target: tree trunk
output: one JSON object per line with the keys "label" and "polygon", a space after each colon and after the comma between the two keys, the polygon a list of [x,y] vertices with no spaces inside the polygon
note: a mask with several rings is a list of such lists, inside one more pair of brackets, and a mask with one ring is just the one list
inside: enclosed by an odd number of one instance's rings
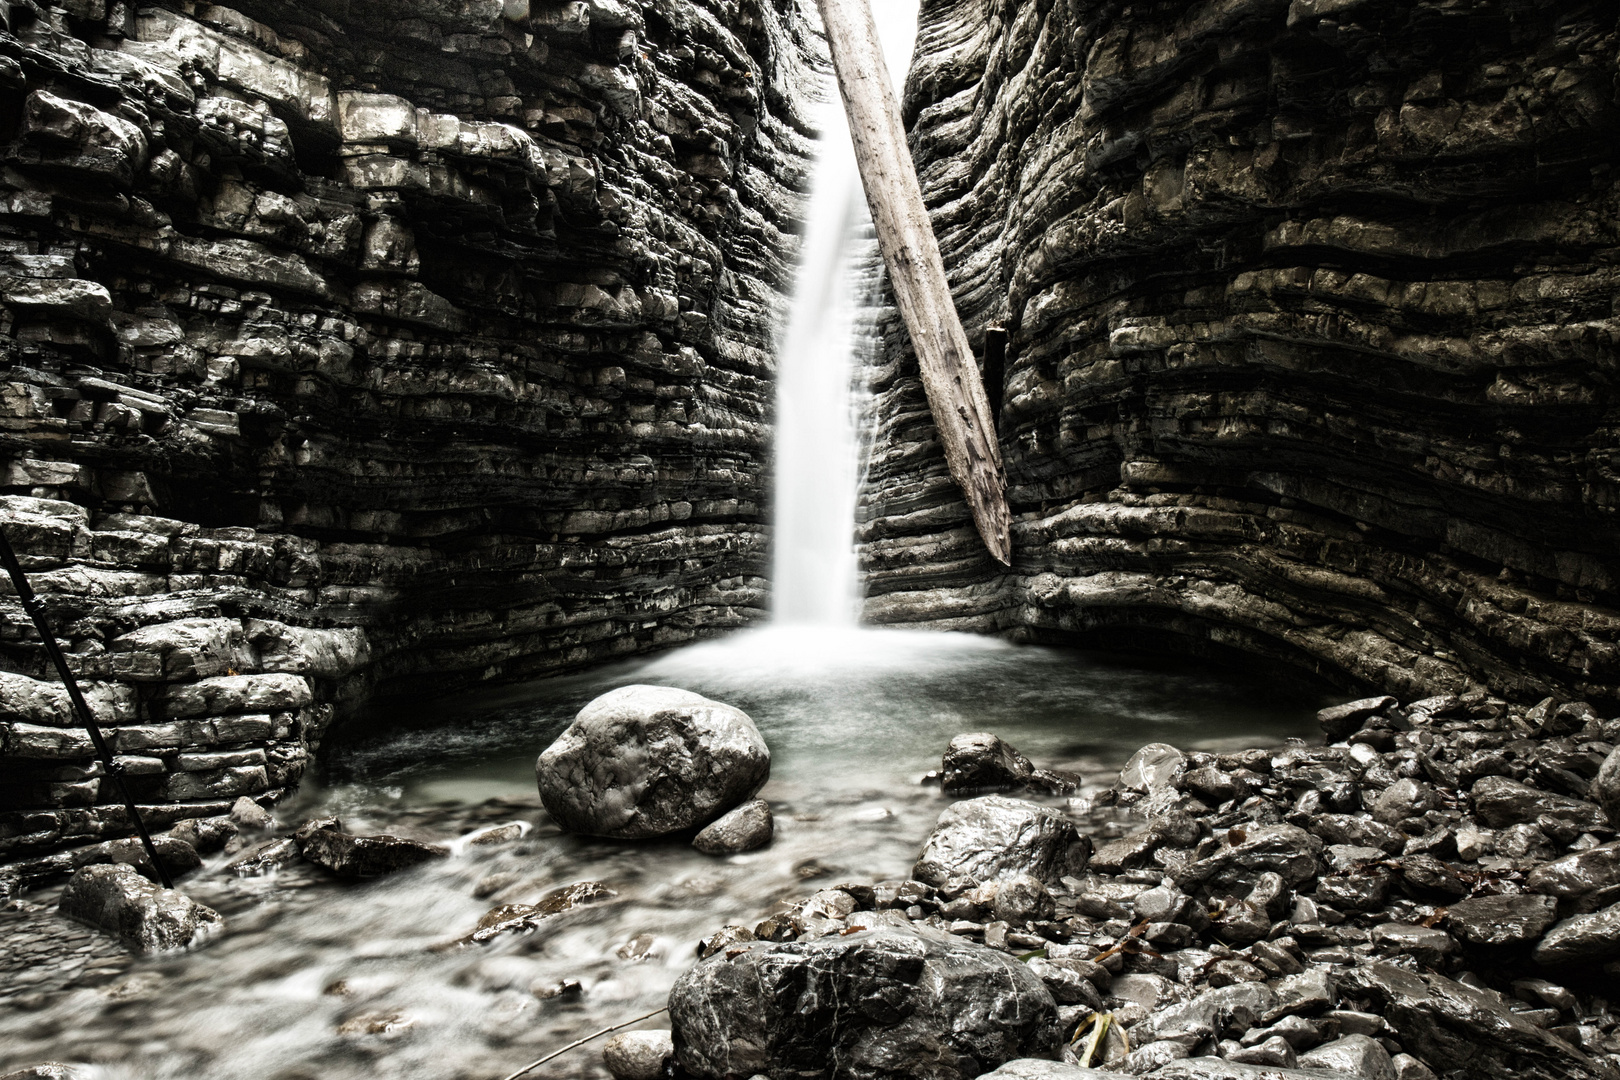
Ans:
{"label": "tree trunk", "polygon": [[927,396],[951,474],[965,494],[979,532],[992,556],[1010,566],[1010,516],[994,420],[968,341],[955,309],[938,244],[923,199],[904,129],[899,103],[893,90],[867,0],[818,0],[847,114],[861,176],[897,303],[913,342]]}

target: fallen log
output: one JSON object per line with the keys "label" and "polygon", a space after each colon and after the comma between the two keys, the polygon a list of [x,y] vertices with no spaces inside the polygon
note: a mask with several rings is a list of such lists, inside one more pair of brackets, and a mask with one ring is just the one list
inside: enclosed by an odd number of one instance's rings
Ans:
{"label": "fallen log", "polygon": [[951,474],[964,493],[979,532],[991,554],[1002,563],[1011,565],[1010,516],[994,419],[968,340],[953,303],[938,244],[922,197],[903,122],[867,0],[818,0],[847,114],[859,169],[898,307],[913,341],[926,394]]}

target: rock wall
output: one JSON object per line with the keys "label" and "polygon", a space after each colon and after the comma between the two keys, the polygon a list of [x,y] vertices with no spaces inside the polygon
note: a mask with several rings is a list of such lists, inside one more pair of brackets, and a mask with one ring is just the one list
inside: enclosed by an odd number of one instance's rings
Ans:
{"label": "rock wall", "polygon": [[1112,0],[926,0],[907,104],[916,157],[963,316],[976,343],[998,324],[1009,335],[998,420],[1016,519],[1013,571],[990,565],[948,480],[911,361],[892,327],[886,356],[871,369],[879,437],[860,522],[870,619],[1009,633],[1044,640],[1241,651],[1408,696],[1482,688],[1522,701],[1548,694],[1610,703],[1620,694],[1619,411],[1616,406],[1620,214],[1616,12],[1611,5],[1540,0],[1219,0],[1122,3]]}
{"label": "rock wall", "polygon": [[[771,375],[770,335],[793,257],[812,138],[800,107],[821,50],[795,0],[243,0],[235,9],[183,0],[140,6],[120,0],[0,0],[0,512],[154,823],[219,812],[244,793],[268,801],[296,782],[327,723],[367,700],[446,692],[474,680],[532,676],[679,642],[759,618],[764,608],[763,456]],[[6,582],[0,601],[0,859],[120,831],[124,823],[29,626]]]}

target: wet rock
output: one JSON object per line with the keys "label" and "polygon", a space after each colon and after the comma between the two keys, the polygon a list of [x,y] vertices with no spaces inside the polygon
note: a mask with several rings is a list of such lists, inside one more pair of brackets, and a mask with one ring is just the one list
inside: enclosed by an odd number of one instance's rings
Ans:
{"label": "wet rock", "polygon": [[1184,891],[1199,888],[1215,891],[1247,890],[1248,883],[1264,872],[1276,873],[1289,888],[1297,888],[1319,876],[1322,870],[1320,857],[1325,847],[1320,839],[1293,825],[1277,824],[1244,829],[1234,827],[1228,834],[1228,844],[1209,856],[1191,863],[1177,877],[1177,883]]}
{"label": "wet rock", "polygon": [[1556,968],[1578,965],[1599,965],[1620,956],[1620,903],[1593,913],[1576,915],[1554,925],[1532,952],[1535,962],[1545,967]]}
{"label": "wet rock", "polygon": [[851,1080],[901,1080],[963,1080],[1020,1057],[1053,1055],[1059,1044],[1056,1007],[1044,984],[1029,968],[1003,953],[924,927],[882,929],[795,943],[743,945],[699,963],[677,981],[669,996],[677,1059],[686,1072],[699,1078],[746,1077],[756,1073],[816,1075],[832,1069]]}
{"label": "wet rock", "polygon": [[268,830],[274,826],[274,819],[271,813],[247,796],[240,796],[232,806],[230,813],[230,820],[242,828],[261,831]]}
{"label": "wet rock", "polygon": [[1605,812],[1611,824],[1620,829],[1620,747],[1606,757],[1589,789],[1590,795]]}
{"label": "wet rock", "polygon": [[1531,872],[1526,879],[1525,886],[1529,891],[1556,897],[1576,913],[1589,913],[1620,900],[1620,842],[1610,842],[1551,861]]}
{"label": "wet rock", "polygon": [[1388,854],[1399,854],[1408,840],[1405,835],[1369,815],[1359,814],[1329,814],[1318,817],[1309,827],[1309,831],[1331,845],[1345,845],[1374,848]]}
{"label": "wet rock", "polygon": [[1507,946],[1522,945],[1538,940],[1557,920],[1557,901],[1551,897],[1532,894],[1481,897],[1460,901],[1447,907],[1445,925],[1458,938],[1471,944],[1489,946]]}
{"label": "wet rock", "polygon": [[1154,743],[1143,747],[1132,756],[1120,773],[1119,786],[1123,790],[1146,794],[1150,794],[1172,787],[1186,769],[1186,757],[1177,749],[1166,744]]}
{"label": "wet rock", "polygon": [[1435,1075],[1431,1069],[1418,1059],[1409,1054],[1396,1054],[1392,1059],[1392,1065],[1395,1071],[1396,1080],[1436,1080]]}
{"label": "wet rock", "polygon": [[1024,926],[1036,921],[1051,918],[1054,912],[1054,900],[1042,881],[1030,874],[1020,874],[997,883],[992,908],[993,917],[1015,926]]}
{"label": "wet rock", "polygon": [[168,835],[189,845],[199,854],[211,854],[222,850],[228,842],[238,835],[238,825],[228,817],[214,818],[192,818],[181,822],[170,829]]}
{"label": "wet rock", "polygon": [[1271,1005],[1260,1017],[1267,1023],[1273,1023],[1287,1016],[1318,1012],[1332,1007],[1337,1002],[1339,990],[1337,982],[1332,974],[1320,967],[1311,967],[1301,973],[1284,978],[1274,985]]}
{"label": "wet rock", "polygon": [[1061,1062],[1041,1059],[1019,1059],[1005,1063],[991,1072],[981,1074],[985,1079],[992,1078],[999,1080],[1119,1080],[1119,1072],[1098,1070]]}
{"label": "wet rock", "polygon": [[1400,872],[1404,886],[1415,895],[1453,898],[1467,895],[1471,888],[1451,867],[1429,855],[1416,854],[1407,856],[1400,861]]}
{"label": "wet rock", "polygon": [[945,810],[927,840],[912,873],[917,880],[935,885],[961,875],[979,881],[990,881],[1025,874],[1050,882],[1083,872],[1090,854],[1090,840],[1080,835],[1074,824],[1057,812],[1034,803],[994,795],[958,802]]}
{"label": "wet rock", "polygon": [[1343,1074],[1317,1069],[1293,1068],[1273,1065],[1251,1064],[1208,1057],[1199,1057],[1176,1061],[1155,1071],[1152,1075],[1155,1080],[1344,1080]]}
{"label": "wet rock", "polygon": [[1409,956],[1421,963],[1430,966],[1439,965],[1448,957],[1458,954],[1460,950],[1458,943],[1450,934],[1437,929],[1400,923],[1389,922],[1377,925],[1372,932],[1372,942],[1382,950],[1396,955]]}
{"label": "wet rock", "polygon": [[697,950],[698,958],[703,959],[739,944],[758,940],[752,930],[740,925],[727,925],[709,936],[700,940]]}
{"label": "wet rock", "polygon": [[1374,801],[1372,808],[1373,817],[1380,823],[1397,828],[1404,822],[1414,818],[1419,818],[1439,805],[1439,798],[1432,787],[1412,779],[1402,779],[1395,782]]}
{"label": "wet rock", "polygon": [[454,942],[454,947],[485,943],[507,934],[530,934],[555,919],[584,906],[614,898],[618,893],[599,882],[587,881],[553,890],[535,904],[505,904],[493,908],[482,917],[472,933]]}
{"label": "wet rock", "polygon": [[603,1048],[603,1062],[616,1080],[660,1080],[664,1075],[666,1063],[675,1055],[671,1031],[636,1031],[622,1033],[609,1040]]}
{"label": "wet rock", "polygon": [[1272,1036],[1254,1045],[1226,1055],[1226,1061],[1238,1064],[1273,1066],[1285,1069],[1292,1069],[1297,1063],[1297,1057],[1293,1047],[1288,1041],[1279,1036]]}
{"label": "wet rock", "polygon": [[1145,1019],[1133,1031],[1133,1040],[1170,1040],[1182,1042],[1193,1049],[1205,1039],[1241,1034],[1256,1026],[1279,1005],[1277,992],[1262,982],[1239,982],[1225,987],[1208,990],[1183,1003],[1169,1005]]}
{"label": "wet rock", "polygon": [[761,799],[752,799],[725,814],[701,830],[693,840],[693,847],[704,854],[719,855],[739,853],[758,849],[770,843],[774,835],[774,819],[768,802]]}
{"label": "wet rock", "polygon": [[1035,771],[1033,763],[1015,748],[989,732],[958,735],[950,741],[943,758],[941,787],[947,793],[978,791],[1011,790],[1022,788]]}
{"label": "wet rock", "polygon": [[1317,715],[1317,721],[1330,742],[1341,741],[1360,729],[1368,718],[1396,705],[1396,699],[1388,696],[1378,696],[1354,701],[1320,710]]}
{"label": "wet rock", "polygon": [[617,689],[588,703],[565,732],[539,756],[536,767],[538,786],[547,811],[560,826],[572,832],[622,839],[650,838],[704,826],[756,794],[770,776],[770,753],[752,720],[740,710],[680,689],[639,685]]}
{"label": "wet rock", "polygon": [[291,838],[278,838],[260,844],[242,853],[226,865],[226,869],[239,877],[254,877],[271,873],[300,858],[300,851],[297,842]]}
{"label": "wet rock", "polygon": [[1477,781],[1471,789],[1471,796],[1476,813],[1485,824],[1498,829],[1521,824],[1534,824],[1544,817],[1565,823],[1579,830],[1602,829],[1608,826],[1607,814],[1596,804],[1542,791],[1529,785],[1500,776],[1490,776]]}
{"label": "wet rock", "polygon": [[1395,1067],[1387,1050],[1377,1041],[1364,1035],[1348,1035],[1324,1044],[1300,1056],[1298,1063],[1302,1067],[1323,1069],[1358,1077],[1362,1080],[1396,1080]]}
{"label": "wet rock", "polygon": [[1043,983],[1059,1005],[1084,1005],[1098,1012],[1104,1008],[1103,999],[1095,985],[1088,979],[1070,962],[1058,960],[1036,958],[1028,961],[1027,966]]}
{"label": "wet rock", "polygon": [[4,1074],[0,1080],[84,1080],[87,1074],[79,1068],[55,1062],[47,1062]]}
{"label": "wet rock", "polygon": [[224,929],[224,919],[216,912],[173,890],[160,888],[141,876],[132,865],[91,865],[75,872],[58,902],[62,914],[108,931],[136,951],[152,953],[199,946]]}
{"label": "wet rock", "polygon": [[1320,1031],[1314,1023],[1298,1015],[1287,1017],[1268,1027],[1251,1029],[1238,1041],[1245,1046],[1258,1045],[1273,1037],[1282,1037],[1297,1051],[1306,1050],[1322,1042]]}
{"label": "wet rock", "polygon": [[357,880],[384,875],[450,855],[447,848],[386,834],[359,836],[327,828],[309,830],[299,842],[300,853],[308,861],[337,876]]}
{"label": "wet rock", "polygon": [[[132,866],[149,878],[156,880],[150,857],[142,841],[135,836],[94,845],[73,853],[73,865],[78,867],[102,863],[109,863]],[[195,848],[181,838],[170,835],[152,836],[153,846],[172,880],[193,871],[202,866],[202,860]]]}
{"label": "wet rock", "polygon": [[1373,1004],[1399,1033],[1404,1048],[1422,1060],[1445,1063],[1447,1071],[1469,1076],[1512,1076],[1529,1080],[1596,1080],[1607,1075],[1593,1060],[1511,1011],[1493,995],[1432,973],[1415,973],[1390,964],[1375,961],[1347,970],[1342,977],[1346,993]]}

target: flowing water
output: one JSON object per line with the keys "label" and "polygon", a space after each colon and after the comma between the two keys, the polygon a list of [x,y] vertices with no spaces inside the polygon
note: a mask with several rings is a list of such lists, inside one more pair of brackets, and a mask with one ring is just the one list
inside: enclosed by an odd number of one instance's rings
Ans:
{"label": "flowing water", "polygon": [[[1152,740],[1206,748],[1262,745],[1309,734],[1319,694],[1230,670],[1031,647],[960,635],[862,629],[853,625],[857,594],[850,538],[859,457],[850,395],[857,311],[849,282],[864,211],[835,98],[825,119],[832,135],[812,214],[799,300],[784,341],[777,466],[776,625],[606,670],[426,706],[376,729],[335,731],[324,750],[325,777],[276,810],[282,824],[333,813],[353,832],[391,832],[452,845],[453,857],[361,885],[339,883],[298,862],[268,877],[236,879],[217,855],[181,888],[227,916],[229,932],[196,953],[123,962],[115,973],[53,989],[53,978],[83,959],[52,957],[25,977],[38,991],[0,998],[0,1072],[49,1058],[88,1063],[97,1080],[340,1080],[365,1077],[494,1080],[586,1033],[660,1007],[702,937],[729,922],[756,923],[774,904],[841,881],[904,877],[947,798],[921,781],[955,733],[993,730],[1043,764],[1081,771],[1088,783],[1073,799],[1048,799],[1106,837],[1120,826],[1085,803],[1134,749]],[[533,760],[590,698],[636,681],[679,686],[740,706],[754,716],[773,752],[773,777],[762,793],[776,811],[777,839],[765,850],[719,859],[702,856],[683,842],[611,843],[561,835],[538,807]],[[616,895],[558,918],[535,934],[454,948],[494,904],[533,902],[560,885],[597,880]],[[0,934],[33,948],[53,935],[55,890],[6,915]],[[903,69],[916,4],[880,3],[893,67]],[[541,1068],[535,1076],[606,1076],[595,1044]],[[488,847],[461,842],[476,828],[520,822],[523,837]]]}

